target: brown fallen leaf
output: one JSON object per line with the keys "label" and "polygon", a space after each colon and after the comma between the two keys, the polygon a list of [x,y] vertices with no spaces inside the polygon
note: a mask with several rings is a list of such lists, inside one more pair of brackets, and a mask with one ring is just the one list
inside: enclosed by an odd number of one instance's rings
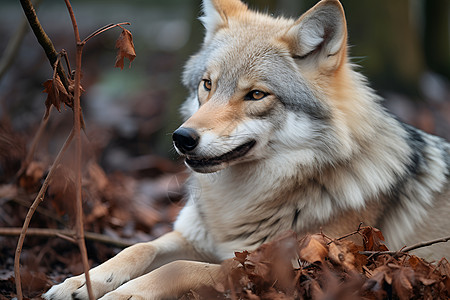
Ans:
{"label": "brown fallen leaf", "polygon": [[388,249],[383,243],[383,241],[385,241],[384,237],[381,231],[373,227],[368,226],[363,228],[362,227],[361,233],[363,237],[364,250],[369,251],[388,251]]}
{"label": "brown fallen leaf", "polygon": [[400,300],[406,300],[411,298],[413,294],[413,286],[415,283],[415,279],[414,272],[411,268],[407,267],[401,267],[397,269],[392,273],[392,285],[396,293]]}
{"label": "brown fallen leaf", "polygon": [[448,259],[443,258],[439,263],[439,269],[444,278],[443,282],[447,291],[448,294],[450,294],[450,263],[446,260]]}
{"label": "brown fallen leaf", "polygon": [[235,257],[233,259],[237,261],[243,266],[245,267],[244,263],[246,262],[247,258],[247,257],[249,253],[248,251],[244,251],[242,252],[235,252]]}
{"label": "brown fallen leaf", "polygon": [[391,281],[391,277],[390,275],[391,271],[389,267],[388,267],[384,265],[383,266],[376,268],[373,272],[371,277],[363,284],[362,288],[364,291],[368,291],[372,292],[377,299],[382,299],[386,296],[386,292],[383,287],[386,281],[389,285]]}
{"label": "brown fallen leaf", "polygon": [[124,65],[124,57],[128,58],[130,62],[130,66],[136,55],[131,32],[129,30],[123,29],[123,30],[116,42],[116,48],[118,48],[117,59],[116,57],[115,67],[119,67],[119,68],[123,69]]}
{"label": "brown fallen leaf", "polygon": [[319,262],[323,262],[325,257],[328,255],[328,251],[325,246],[326,244],[322,235],[318,234],[312,235],[307,235],[299,241],[299,258],[310,263]]}
{"label": "brown fallen leaf", "polygon": [[355,257],[350,251],[348,246],[346,245],[350,243],[351,242],[345,242],[333,241],[329,246],[329,259],[336,264],[341,265],[344,269],[348,271],[356,269],[355,268]]}

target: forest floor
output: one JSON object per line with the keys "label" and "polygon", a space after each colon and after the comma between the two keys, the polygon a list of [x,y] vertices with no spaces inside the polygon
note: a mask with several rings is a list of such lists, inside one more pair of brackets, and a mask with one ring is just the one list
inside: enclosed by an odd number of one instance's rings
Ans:
{"label": "forest floor", "polygon": [[[369,251],[387,251],[381,232],[371,227],[359,227],[355,223],[355,231],[349,236],[357,236],[363,241],[364,247],[357,246],[347,239],[332,239],[320,233],[300,238],[293,233],[286,233],[277,240],[264,245],[254,252],[237,253],[235,258],[224,263],[224,271],[228,273],[227,282],[219,282],[216,286],[189,293],[182,299],[331,299],[422,299],[447,299],[450,295],[450,264],[444,259],[432,264],[418,257],[404,253],[363,253]],[[183,205],[184,183],[188,174],[181,162],[154,155],[147,155],[133,158],[118,156],[119,163],[129,166],[127,171],[106,172],[89,154],[83,161],[83,205],[87,247],[90,267],[95,266],[110,258],[125,247],[134,243],[151,240],[171,230],[171,225]],[[83,269],[80,253],[74,238],[74,173],[69,151],[66,158],[57,170],[43,201],[32,218],[21,256],[21,273],[23,292],[26,299],[40,299],[40,295],[52,285],[62,281],[69,276],[81,273]],[[33,160],[23,175],[17,178],[15,175],[26,155],[26,138],[2,122],[1,128],[2,172],[3,177],[0,187],[0,299],[13,299],[16,295],[14,273],[14,256],[19,234],[28,210],[50,166],[48,157]],[[293,269],[291,261],[299,258],[299,265]]]}

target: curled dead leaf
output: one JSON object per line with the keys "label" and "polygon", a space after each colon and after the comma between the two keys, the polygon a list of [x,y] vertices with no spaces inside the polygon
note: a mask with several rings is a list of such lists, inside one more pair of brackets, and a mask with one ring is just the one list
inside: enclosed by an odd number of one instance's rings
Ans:
{"label": "curled dead leaf", "polygon": [[385,240],[383,235],[381,231],[373,227],[368,226],[363,228],[362,227],[361,233],[363,237],[364,250],[368,251],[388,251],[388,249],[383,243]]}
{"label": "curled dead leaf", "polygon": [[247,259],[247,257],[249,253],[248,251],[245,251],[241,252],[235,252],[235,257],[233,259],[240,263],[243,267]]}
{"label": "curled dead leaf", "polygon": [[116,42],[116,48],[118,48],[117,59],[116,57],[115,67],[119,67],[119,68],[123,69],[124,65],[124,57],[128,58],[130,62],[130,67],[132,62],[136,56],[135,50],[133,42],[133,38],[131,33],[129,30],[123,29],[123,30]]}
{"label": "curled dead leaf", "polygon": [[[61,104],[64,104],[72,108],[73,108],[73,80],[68,79],[69,83],[69,93],[65,88],[59,76],[57,74],[54,78],[43,83],[44,88],[43,92],[48,94],[47,98],[45,102],[46,108],[46,112],[44,118],[47,118],[49,114],[49,110],[52,104],[59,112],[61,108]],[[83,91],[82,87],[80,91]]]}

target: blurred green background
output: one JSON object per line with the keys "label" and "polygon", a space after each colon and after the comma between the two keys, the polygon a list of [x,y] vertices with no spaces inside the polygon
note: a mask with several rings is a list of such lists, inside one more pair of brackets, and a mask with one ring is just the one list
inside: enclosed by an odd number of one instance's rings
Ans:
{"label": "blurred green background", "polygon": [[[86,118],[86,134],[97,150],[96,154],[106,170],[122,170],[137,158],[151,154],[175,158],[170,133],[181,124],[177,109],[187,93],[179,82],[185,60],[198,49],[204,34],[198,18],[200,13],[201,0],[130,0],[126,1],[98,0],[72,0],[73,5],[82,37],[109,23],[128,21],[133,25],[126,27],[133,33],[137,57],[130,67],[121,71],[113,67],[116,53],[113,45],[121,30],[114,29],[89,41],[84,51],[82,84],[85,90],[82,103]],[[450,87],[450,44],[449,29],[450,0],[388,0],[366,1],[343,0],[348,22],[350,53],[353,62],[360,66],[359,70],[368,77],[371,84],[386,100],[385,105],[403,120],[430,132],[450,138]],[[14,51],[13,59],[8,61],[9,67],[0,72],[0,117],[2,122],[8,122],[11,127],[27,136],[32,136],[44,112],[43,82],[52,77],[52,70],[34,36],[29,31],[24,37],[21,47]],[[74,64],[74,39],[70,21],[64,1],[42,0],[38,9],[38,17],[58,50],[66,49]],[[0,67],[5,65],[5,54],[13,39],[19,35],[23,14],[19,1],[1,0],[0,5]],[[250,7],[274,14],[296,18],[317,2],[312,0],[248,0]],[[57,150],[58,138],[64,139],[71,125],[71,110],[53,114],[47,133],[50,152]]]}

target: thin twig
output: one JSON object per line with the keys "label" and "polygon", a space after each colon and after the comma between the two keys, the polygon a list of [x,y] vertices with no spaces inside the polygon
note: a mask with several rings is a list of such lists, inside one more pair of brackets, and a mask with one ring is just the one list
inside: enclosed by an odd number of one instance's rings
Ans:
{"label": "thin twig", "polygon": [[[49,109],[45,113],[37,132],[34,137],[29,151],[19,170],[16,175],[17,178],[21,177],[25,172],[32,160],[37,146],[40,140],[48,122],[51,111],[53,105],[50,105]],[[57,68],[60,62],[62,55],[67,56],[64,49],[60,54],[59,52],[57,58],[53,66],[53,74],[52,78],[55,82],[57,72]],[[69,92],[67,89],[67,95]]]}
{"label": "thin twig", "polygon": [[72,130],[65,142],[62,148],[58,154],[40,190],[33,203],[30,207],[26,216],[21,232],[16,249],[14,264],[14,268],[16,287],[16,291],[18,300],[22,300],[23,298],[21,286],[20,269],[20,257],[25,237],[32,217],[37,208],[44,198],[44,195],[54,172],[58,166],[63,155],[66,151],[72,140],[74,136],[74,131]]}
{"label": "thin twig", "polygon": [[[28,228],[27,232],[27,236],[48,237],[71,237],[75,235],[74,230],[60,229],[34,228]],[[118,247],[125,248],[130,246],[134,244],[125,240],[119,239],[115,239],[105,235],[91,232],[85,232],[85,236],[86,240],[96,241],[105,244],[112,245]],[[17,227],[0,227],[0,236],[20,236],[22,229]]]}
{"label": "thin twig", "polygon": [[[62,49],[60,53],[61,56],[64,57],[69,74],[68,74],[70,78],[71,79],[73,80],[71,72],[72,68],[71,70],[70,62],[68,58],[67,51],[64,49]],[[68,95],[70,92],[70,90],[67,90]]]}
{"label": "thin twig", "polygon": [[[52,107],[52,105],[50,105],[49,109],[45,112],[42,120],[37,132],[34,137],[30,148],[25,159],[22,163],[21,167],[17,173],[16,176],[18,178],[22,176],[26,171],[34,156],[35,151],[38,144],[40,140],[48,122]],[[59,53],[53,67],[53,74],[52,79],[55,80],[57,71],[57,67],[59,64],[61,57]]]}
{"label": "thin twig", "polygon": [[76,62],[75,71],[74,94],[74,122],[75,144],[75,173],[76,178],[75,182],[76,194],[76,238],[81,255],[86,282],[86,286],[90,300],[94,300],[94,296],[90,279],[89,270],[89,265],[87,253],[84,236],[83,213],[82,206],[82,186],[81,163],[82,152],[81,141],[81,108],[80,104],[81,82],[81,65],[83,46],[81,42],[78,27],[72,7],[69,0],[65,0],[66,5],[72,22],[76,44]]}
{"label": "thin twig", "polygon": [[[38,19],[33,5],[30,0],[20,0],[23,10],[28,21],[39,43],[44,50],[49,60],[52,67],[56,61],[58,56],[58,52],[56,51],[54,46],[52,42],[42,27]],[[57,69],[57,70],[63,84],[67,91],[68,90],[69,84],[64,70],[59,63]]]}
{"label": "thin twig", "polygon": [[[356,231],[350,233],[340,237],[336,239],[334,239],[339,241],[354,235],[359,234],[362,227],[363,222],[361,222],[358,227]],[[332,240],[331,241],[327,243],[327,245],[331,244],[334,240]]]}
{"label": "thin twig", "polygon": [[85,38],[82,42],[84,44],[89,40],[94,37],[106,31],[116,27],[120,27],[123,25],[129,25],[132,23],[127,22],[123,22],[121,23],[113,24],[109,24],[95,31]]}
{"label": "thin twig", "polygon": [[[41,207],[37,207],[36,212],[41,214],[42,215],[55,221],[62,225],[66,225],[65,224],[61,219],[61,218],[49,210],[45,208]],[[29,198],[30,197],[25,197],[21,195],[17,196],[19,197],[15,197],[10,200],[24,207],[29,208],[31,203],[32,203]]]}
{"label": "thin twig", "polygon": [[426,247],[437,243],[446,242],[450,241],[450,236],[445,237],[423,242],[421,242],[407,247],[403,247],[403,248],[397,251],[360,251],[359,253],[361,254],[370,256],[375,255],[397,255],[401,253],[406,253],[410,251],[417,250],[415,249]]}

